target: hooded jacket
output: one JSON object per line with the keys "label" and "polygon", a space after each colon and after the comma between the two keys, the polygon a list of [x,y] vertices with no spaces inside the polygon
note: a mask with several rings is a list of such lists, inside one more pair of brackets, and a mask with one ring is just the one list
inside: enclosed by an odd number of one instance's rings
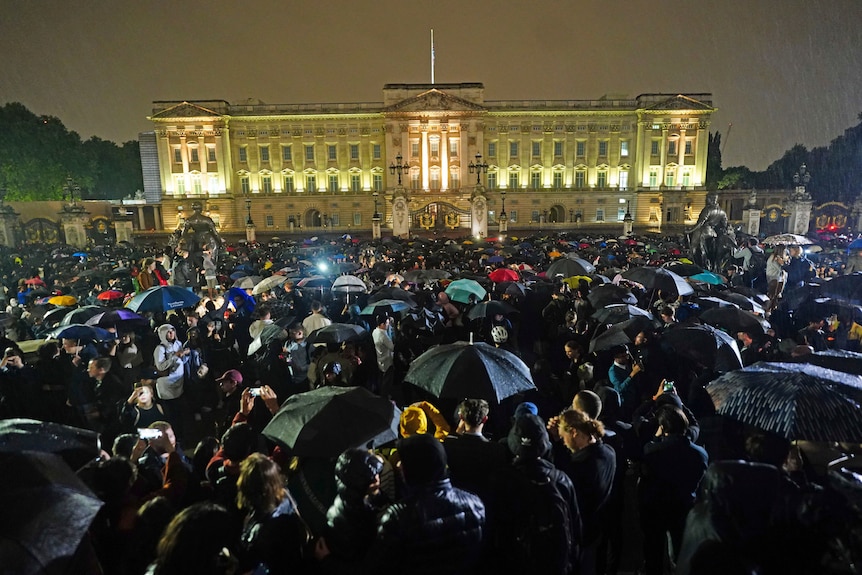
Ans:
{"label": "hooded jacket", "polygon": [[170,324],[163,324],[156,330],[161,343],[154,349],[154,361],[155,369],[159,372],[169,372],[156,380],[156,387],[159,398],[169,400],[179,398],[183,392],[183,386],[184,362],[187,357],[179,358],[175,354],[182,349],[182,344],[176,339],[172,342],[168,342],[166,335],[169,331],[176,329]]}

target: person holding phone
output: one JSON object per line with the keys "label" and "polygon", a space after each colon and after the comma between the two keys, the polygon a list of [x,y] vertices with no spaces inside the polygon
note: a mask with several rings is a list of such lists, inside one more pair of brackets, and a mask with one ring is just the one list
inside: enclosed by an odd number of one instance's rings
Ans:
{"label": "person holding phone", "polygon": [[155,370],[144,370],[139,381],[135,385],[133,392],[120,406],[120,421],[125,429],[148,427],[155,422],[165,420],[164,410],[155,400],[154,386],[155,378]]}

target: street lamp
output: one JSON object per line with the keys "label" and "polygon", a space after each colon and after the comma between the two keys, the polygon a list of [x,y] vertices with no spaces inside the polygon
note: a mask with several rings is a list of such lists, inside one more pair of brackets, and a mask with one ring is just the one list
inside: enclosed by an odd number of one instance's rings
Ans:
{"label": "street lamp", "polygon": [[803,163],[793,177],[793,181],[796,187],[794,195],[800,199],[808,199],[808,196],[806,188],[811,178],[811,175],[805,163]]}
{"label": "street lamp", "polygon": [[508,229],[508,217],[505,206],[506,191],[505,189],[500,191],[502,207],[499,217],[499,230],[501,237],[507,233]]}
{"label": "street lamp", "polygon": [[250,199],[245,199],[245,205],[247,212],[247,216],[246,225],[249,226],[253,226],[254,224],[251,215],[251,207],[252,203]]}
{"label": "street lamp", "polygon": [[569,211],[569,223],[574,223],[574,210],[570,208],[568,211]]}
{"label": "street lamp", "polygon": [[402,163],[403,158],[400,152],[396,157],[396,163],[392,163],[389,168],[392,175],[398,175],[398,186],[400,187],[402,184],[402,173],[408,171],[410,167],[408,163]]}
{"label": "street lamp", "polygon": [[475,163],[471,161],[468,167],[471,174],[475,172],[477,176],[476,186],[481,185],[481,180],[480,178],[482,173],[487,173],[489,166],[487,163],[482,162],[482,155],[478,152],[475,157],[476,160]]}
{"label": "street lamp", "polygon": [[623,231],[624,235],[631,235],[633,231],[633,224],[634,220],[632,215],[630,211],[630,201],[626,201],[627,206],[623,221],[624,225]]}
{"label": "street lamp", "polygon": [[373,191],[374,208],[373,219],[377,219],[379,220],[381,216],[378,210],[378,204],[379,192],[375,191],[374,193]]}

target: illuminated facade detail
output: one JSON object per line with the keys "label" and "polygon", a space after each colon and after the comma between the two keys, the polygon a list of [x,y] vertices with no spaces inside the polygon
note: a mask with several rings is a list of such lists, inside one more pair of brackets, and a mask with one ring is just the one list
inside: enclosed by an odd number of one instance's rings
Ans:
{"label": "illuminated facade detail", "polygon": [[[337,222],[372,222],[374,191],[380,194],[383,227],[392,227],[392,195],[399,184],[387,168],[400,154],[405,165],[402,187],[409,191],[406,207],[409,227],[426,228],[429,220],[419,220],[424,208],[442,198],[462,211],[458,225],[470,230],[470,196],[478,183],[468,170],[470,159],[481,153],[489,167],[478,185],[485,186],[488,212],[499,212],[500,191],[505,190],[528,211],[538,208],[538,219],[557,227],[594,221],[610,227],[618,220],[599,203],[630,202],[636,230],[652,228],[671,217],[684,226],[688,204],[694,214],[703,206],[709,125],[714,111],[711,94],[646,94],[629,99],[498,101],[485,100],[482,83],[457,84],[386,84],[382,102],[331,104],[269,105],[259,102],[194,101],[154,102],[152,115],[161,183],[162,214],[177,213],[171,206],[190,198],[223,199],[235,209],[222,209],[220,217],[223,230],[244,229],[244,197],[271,204],[307,226],[326,219],[333,228]],[[323,200],[328,218],[303,217]],[[434,228],[448,226],[445,212],[435,215]],[[335,208],[327,203],[330,196],[352,198]],[[274,219],[275,231],[283,218]]]}

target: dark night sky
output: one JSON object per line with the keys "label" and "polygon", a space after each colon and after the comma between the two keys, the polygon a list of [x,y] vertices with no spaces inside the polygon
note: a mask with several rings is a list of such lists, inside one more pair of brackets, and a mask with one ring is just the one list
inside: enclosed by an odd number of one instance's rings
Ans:
{"label": "dark night sky", "polygon": [[862,4],[859,0],[544,0],[522,1],[460,0],[416,1],[276,0],[214,1],[0,0],[0,104],[18,100],[35,113],[56,116],[85,139],[93,135],[120,143],[151,127],[146,120],[153,100],[225,99],[230,102],[253,97],[268,103],[381,101],[384,83],[430,82],[429,28],[435,29],[436,82],[483,82],[487,99],[592,99],[607,94],[630,96],[653,92],[712,92],[718,110],[711,128],[724,134],[724,167],[743,164],[760,171],[796,142],[812,147],[826,144],[856,122],[862,107]]}

